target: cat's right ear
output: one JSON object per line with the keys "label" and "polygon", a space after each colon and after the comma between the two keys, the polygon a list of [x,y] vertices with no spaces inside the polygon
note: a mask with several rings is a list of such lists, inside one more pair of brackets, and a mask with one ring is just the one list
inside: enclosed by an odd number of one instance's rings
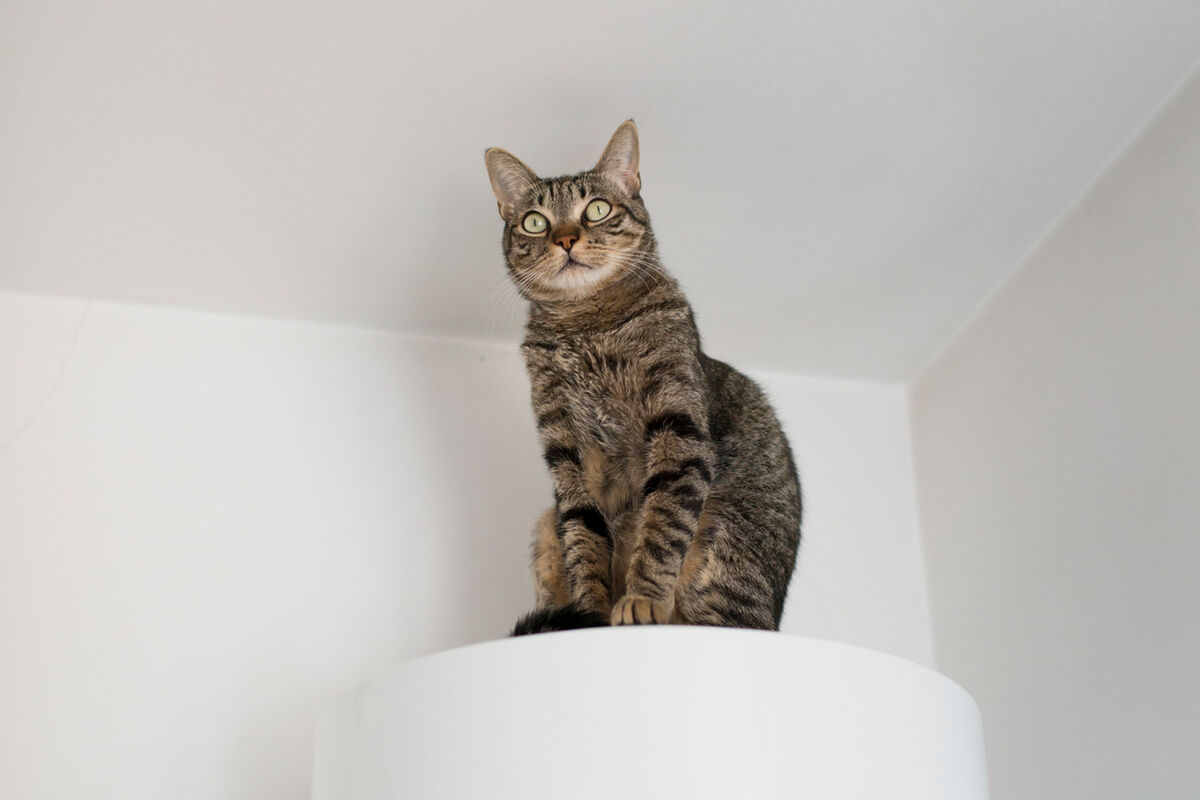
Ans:
{"label": "cat's right ear", "polygon": [[502,218],[507,218],[517,204],[535,185],[538,179],[535,173],[526,165],[514,156],[501,148],[489,148],[485,153],[485,161],[493,191],[495,195]]}

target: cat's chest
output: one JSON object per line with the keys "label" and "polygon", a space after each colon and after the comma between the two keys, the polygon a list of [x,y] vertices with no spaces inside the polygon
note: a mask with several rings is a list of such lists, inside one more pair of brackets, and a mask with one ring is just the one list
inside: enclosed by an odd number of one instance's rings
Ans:
{"label": "cat's chest", "polygon": [[570,416],[578,433],[584,438],[589,438],[604,444],[616,445],[628,438],[641,423],[641,372],[639,364],[619,349],[601,342],[565,343],[557,348],[549,362],[552,379],[542,382],[545,396],[540,399],[540,404],[561,405]]}

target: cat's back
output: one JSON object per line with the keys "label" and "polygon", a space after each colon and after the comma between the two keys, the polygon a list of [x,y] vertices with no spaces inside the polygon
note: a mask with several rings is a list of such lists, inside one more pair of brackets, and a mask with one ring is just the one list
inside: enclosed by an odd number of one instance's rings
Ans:
{"label": "cat's back", "polygon": [[709,401],[709,423],[711,436],[718,440],[732,438],[763,442],[775,439],[785,439],[780,422],[765,393],[757,383],[729,364],[702,354],[701,363],[707,384],[706,388]]}
{"label": "cat's back", "polygon": [[702,354],[701,360],[707,383],[710,432],[717,450],[719,482],[722,494],[747,502],[764,498],[764,490],[780,511],[794,518],[798,527],[801,510],[799,479],[792,452],[782,425],[762,388],[754,381],[727,363]]}

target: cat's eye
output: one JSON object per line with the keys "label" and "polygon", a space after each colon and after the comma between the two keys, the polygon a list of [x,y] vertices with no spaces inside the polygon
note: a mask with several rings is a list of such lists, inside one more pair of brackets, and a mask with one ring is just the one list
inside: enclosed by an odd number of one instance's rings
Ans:
{"label": "cat's eye", "polygon": [[597,199],[590,202],[585,209],[585,216],[588,221],[593,222],[598,222],[608,216],[611,211],[611,205],[606,201],[601,199]]}
{"label": "cat's eye", "polygon": [[525,216],[522,222],[522,229],[527,232],[533,234],[540,234],[546,231],[548,227],[548,221],[546,217],[538,212],[532,211]]}

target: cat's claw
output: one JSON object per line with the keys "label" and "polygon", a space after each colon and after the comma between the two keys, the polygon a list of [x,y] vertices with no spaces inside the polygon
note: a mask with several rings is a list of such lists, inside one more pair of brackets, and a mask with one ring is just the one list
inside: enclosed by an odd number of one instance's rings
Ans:
{"label": "cat's claw", "polygon": [[635,595],[626,595],[616,602],[613,608],[611,616],[611,624],[615,626],[624,625],[664,624],[670,621],[672,609],[669,603]]}

